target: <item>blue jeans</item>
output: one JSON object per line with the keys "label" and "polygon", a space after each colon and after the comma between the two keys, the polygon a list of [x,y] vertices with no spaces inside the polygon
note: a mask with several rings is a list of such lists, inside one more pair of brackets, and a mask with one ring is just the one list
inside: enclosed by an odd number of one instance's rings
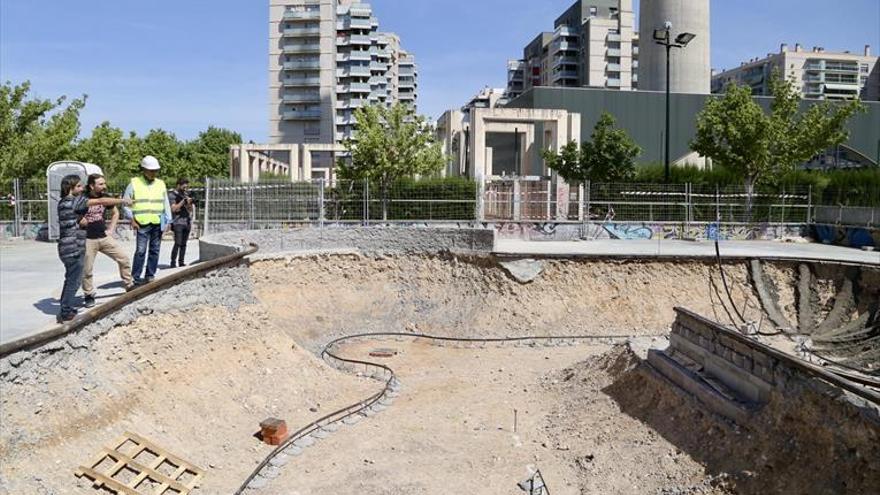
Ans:
{"label": "blue jeans", "polygon": [[85,252],[81,255],[76,257],[67,258],[60,260],[64,263],[65,269],[65,278],[60,303],[61,307],[60,312],[60,317],[68,317],[77,313],[77,309],[75,306],[75,298],[82,281]]}
{"label": "blue jeans", "polygon": [[138,283],[142,282],[141,275],[146,258],[146,273],[144,278],[149,281],[154,278],[158,266],[162,233],[160,225],[151,224],[153,225],[141,225],[137,232],[136,243],[136,249],[133,261],[132,274],[134,283]]}

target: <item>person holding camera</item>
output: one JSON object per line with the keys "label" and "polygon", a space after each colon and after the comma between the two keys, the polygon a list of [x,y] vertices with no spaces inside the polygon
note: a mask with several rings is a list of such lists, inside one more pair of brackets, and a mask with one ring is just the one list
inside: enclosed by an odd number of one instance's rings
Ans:
{"label": "person holding camera", "polygon": [[185,178],[180,178],[177,182],[176,188],[168,193],[169,202],[171,206],[172,218],[171,226],[174,233],[174,245],[172,249],[170,265],[171,268],[182,267],[186,266],[184,261],[185,257],[187,243],[191,230],[193,212],[195,203],[189,192],[189,181]]}

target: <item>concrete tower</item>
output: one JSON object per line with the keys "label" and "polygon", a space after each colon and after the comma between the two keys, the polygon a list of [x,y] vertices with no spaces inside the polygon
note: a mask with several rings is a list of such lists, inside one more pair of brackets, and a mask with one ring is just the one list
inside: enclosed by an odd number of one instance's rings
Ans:
{"label": "concrete tower", "polygon": [[693,33],[697,36],[683,49],[673,48],[671,55],[671,77],[670,88],[673,93],[709,94],[711,87],[710,38],[710,0],[641,0],[639,29],[640,33],[638,84],[639,90],[658,91],[666,91],[666,48],[653,41],[654,29],[662,29],[667,21],[672,23],[671,36],[674,40],[678,34],[685,32]]}

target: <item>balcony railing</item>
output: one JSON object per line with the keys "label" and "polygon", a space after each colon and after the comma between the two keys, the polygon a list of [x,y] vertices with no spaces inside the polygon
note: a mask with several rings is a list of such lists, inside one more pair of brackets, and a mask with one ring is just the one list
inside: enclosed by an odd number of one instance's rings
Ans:
{"label": "balcony railing", "polygon": [[606,37],[606,40],[612,42],[620,42],[621,40],[621,35],[618,33],[611,33],[609,32]]}
{"label": "balcony railing", "polygon": [[283,36],[288,38],[305,37],[312,37],[320,35],[320,27],[302,27],[300,28],[289,28],[283,30]]}
{"label": "balcony railing", "polygon": [[341,53],[337,54],[337,62],[362,61],[371,61],[371,55],[369,51],[363,50],[356,50],[348,53]]}
{"label": "balcony railing", "polygon": [[843,72],[854,73],[858,73],[859,69],[858,64],[849,64],[833,62],[825,62],[825,70],[828,71]]}
{"label": "balcony railing", "polygon": [[366,83],[350,83],[352,84],[340,85],[337,86],[337,93],[370,93],[372,90],[370,84]]}
{"label": "balcony railing", "polygon": [[568,79],[578,79],[578,71],[558,71],[553,74],[553,80]]}
{"label": "balcony railing", "polygon": [[288,44],[283,46],[283,53],[316,53],[320,52],[320,43],[311,43],[309,44]]}
{"label": "balcony railing", "polygon": [[367,100],[360,98],[356,99],[338,100],[336,105],[338,109],[353,109],[361,107],[367,104]]}
{"label": "balcony railing", "polygon": [[337,77],[368,77],[371,75],[370,66],[359,66],[351,66],[337,70]]}
{"label": "balcony railing", "polygon": [[321,120],[321,110],[301,110],[299,111],[287,111],[282,114],[284,120]]}
{"label": "balcony railing", "polygon": [[621,65],[618,63],[608,63],[606,66],[606,70],[609,72],[620,72],[621,70]]}
{"label": "balcony railing", "polygon": [[321,16],[319,10],[298,11],[290,10],[286,10],[282,18],[287,21],[305,21],[320,20]]}
{"label": "balcony railing", "polygon": [[620,87],[621,85],[621,80],[618,78],[611,78],[607,79],[607,86],[610,87]]}
{"label": "balcony railing", "polygon": [[321,98],[319,93],[298,93],[294,94],[287,94],[283,95],[283,103],[296,103],[315,102],[319,102]]}
{"label": "balcony railing", "polygon": [[607,51],[607,56],[612,57],[617,57],[621,56],[621,50],[618,48],[608,48]]}
{"label": "balcony railing", "polygon": [[282,81],[283,86],[289,87],[306,86],[320,86],[320,77],[307,77],[305,78],[284,78]]}
{"label": "balcony railing", "polygon": [[576,51],[579,47],[575,44],[570,42],[562,41],[558,41],[551,45],[552,50],[551,51],[555,53],[562,51]]}
{"label": "balcony railing", "polygon": [[315,69],[320,69],[320,60],[309,60],[307,61],[288,61],[283,63],[283,68],[286,70]]}

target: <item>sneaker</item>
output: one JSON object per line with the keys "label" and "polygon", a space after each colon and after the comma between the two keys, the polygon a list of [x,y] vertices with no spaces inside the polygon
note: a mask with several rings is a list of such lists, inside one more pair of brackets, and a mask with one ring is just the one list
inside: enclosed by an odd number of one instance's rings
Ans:
{"label": "sneaker", "polygon": [[188,266],[183,262],[181,262],[177,265],[182,268]]}
{"label": "sneaker", "polygon": [[90,308],[95,307],[96,303],[94,295],[85,295],[84,298],[83,302],[83,306],[86,308]]}
{"label": "sneaker", "polygon": [[71,321],[77,317],[77,313],[69,313],[71,314],[64,315],[60,314],[56,316],[56,322],[60,324],[62,324]]}

